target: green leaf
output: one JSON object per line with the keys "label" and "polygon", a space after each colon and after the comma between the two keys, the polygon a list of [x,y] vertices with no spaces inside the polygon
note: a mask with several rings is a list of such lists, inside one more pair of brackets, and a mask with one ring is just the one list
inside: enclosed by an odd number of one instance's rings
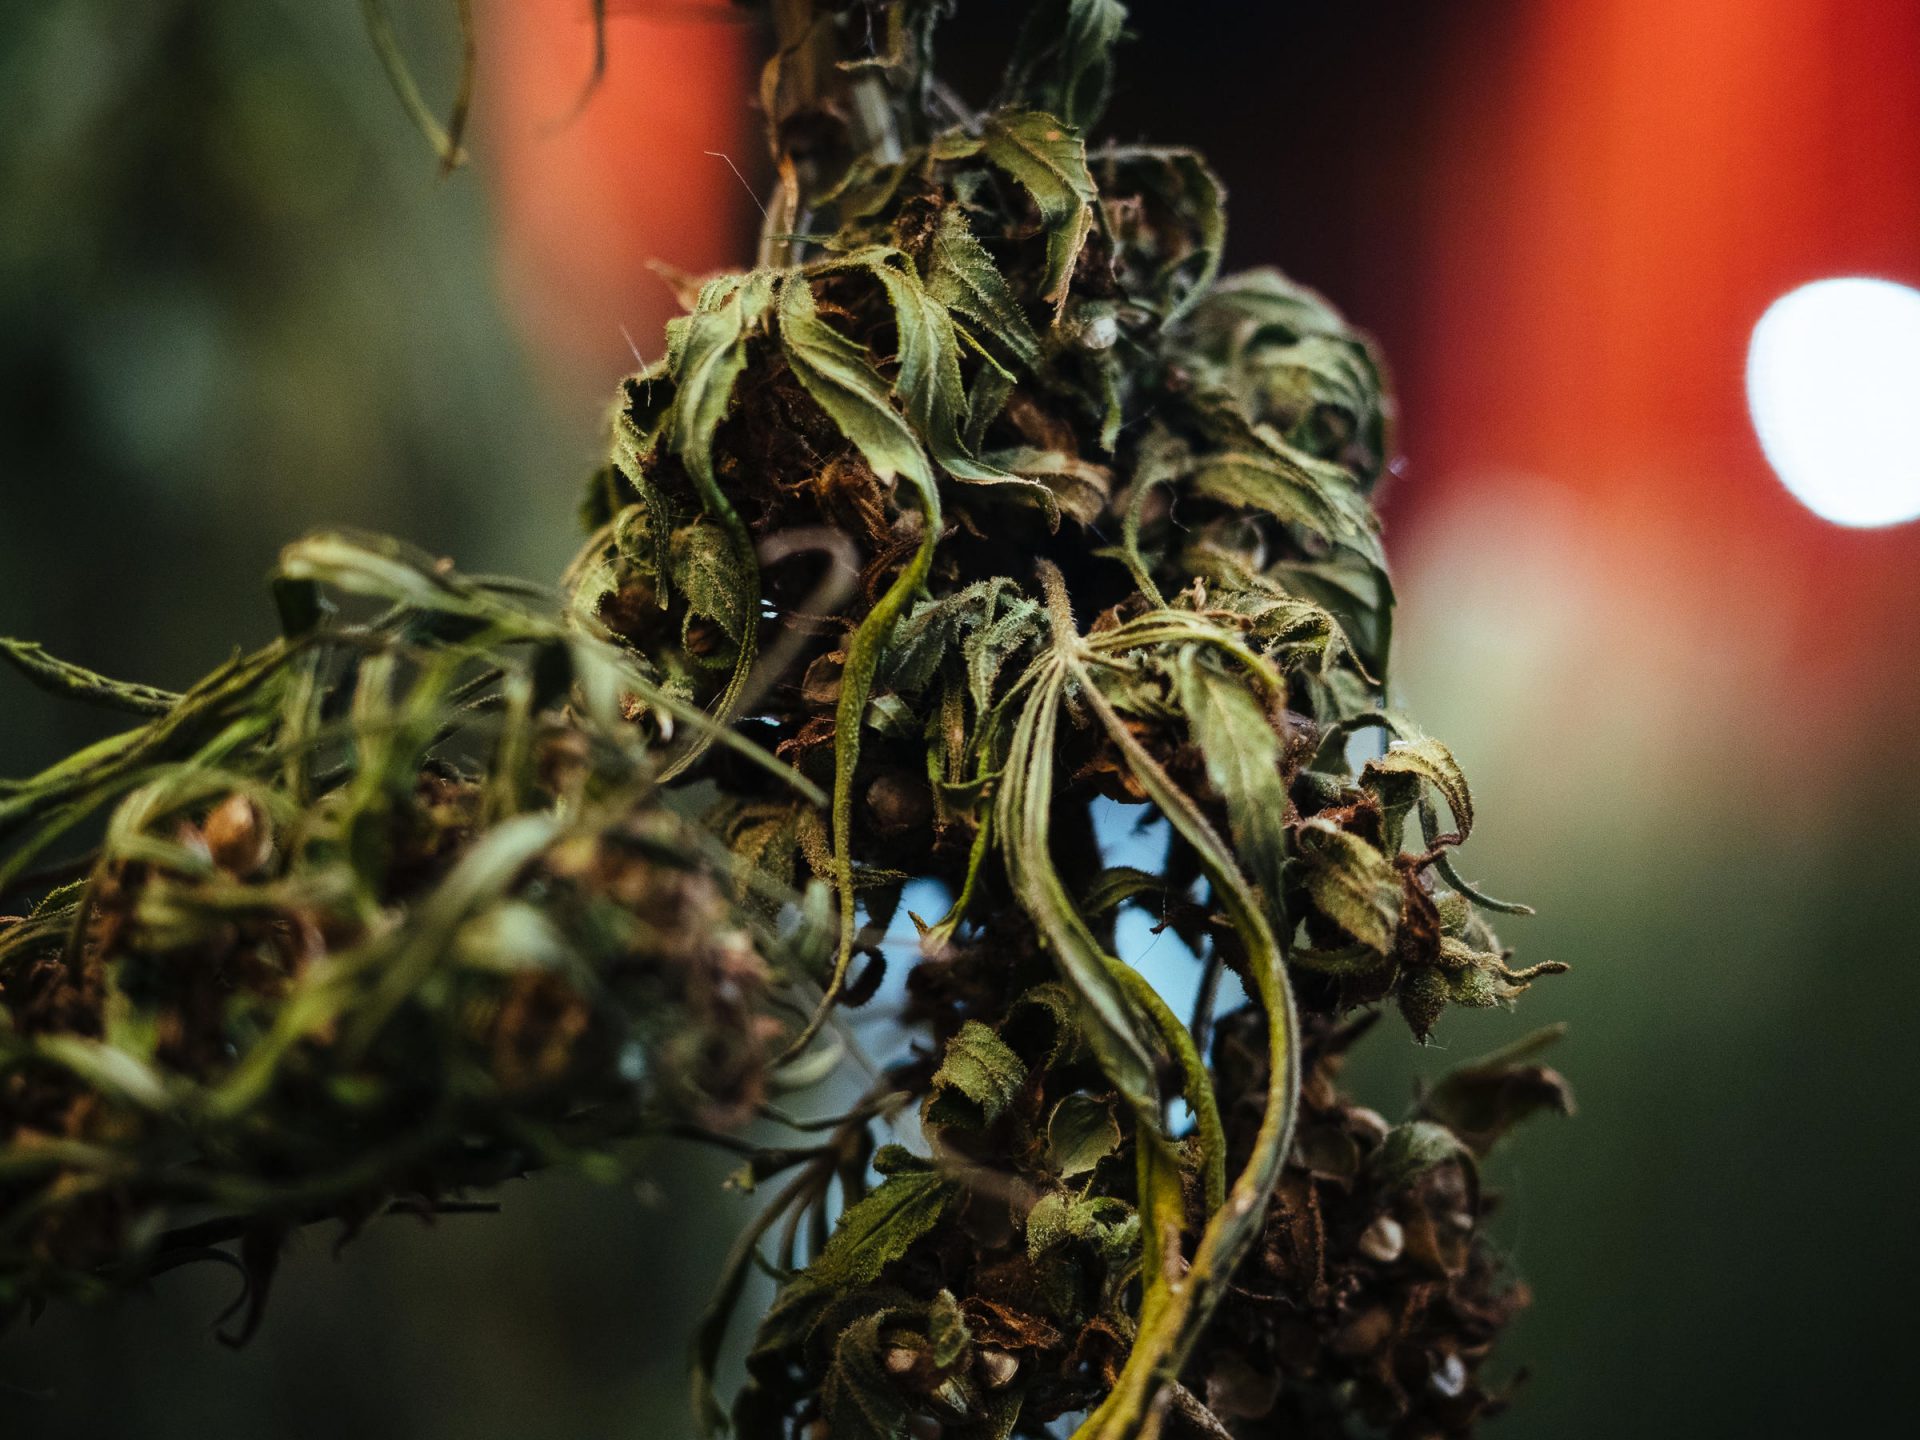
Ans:
{"label": "green leaf", "polygon": [[1040,1197],[1026,1217],[1026,1244],[1029,1257],[1037,1261],[1060,1245],[1076,1242],[1087,1246],[1113,1270],[1118,1271],[1130,1263],[1138,1250],[1140,1221],[1132,1207],[1116,1197],[1100,1195],[1080,1196],[1056,1190]]}
{"label": "green leaf", "polygon": [[1294,663],[1298,656],[1319,654],[1329,663],[1345,646],[1345,638],[1337,622],[1327,610],[1311,601],[1288,595],[1247,597],[1229,604],[1249,618],[1248,635],[1262,643],[1267,652],[1283,665]]}
{"label": "green leaf", "polygon": [[[1085,667],[1088,649],[1071,643],[1072,617],[1058,570],[1041,567],[1062,667],[1083,681],[1081,695],[1145,791],[1191,848],[1245,948],[1250,975],[1265,1015],[1270,1060],[1264,1110],[1244,1165],[1224,1203],[1213,1211],[1191,1254],[1179,1285],[1150,1285],[1132,1350],[1114,1388],[1078,1432],[1082,1440],[1130,1440],[1148,1425],[1165,1376],[1178,1373],[1220,1300],[1233,1269],[1257,1237],[1262,1215],[1284,1168],[1298,1112],[1300,1085],[1299,1024],[1280,942],[1263,905],[1206,815],[1170,777],[1106,698]],[[1140,1184],[1143,1197],[1165,1182],[1169,1166],[1142,1148]],[[1158,1222],[1150,1228],[1157,1240],[1164,1232]]]}
{"label": "green leaf", "polygon": [[993,260],[973,234],[961,208],[951,204],[942,210],[929,247],[925,280],[927,292],[951,312],[961,315],[981,326],[982,338],[1001,345],[1024,370],[1037,371],[1042,360],[1041,345],[1020,305]]}
{"label": "green leaf", "polygon": [[[657,589],[656,604],[663,609],[670,603],[673,587],[669,577],[673,565],[672,534],[667,524],[668,512],[656,492],[647,501],[626,506],[613,518],[612,533],[615,550],[630,574],[649,580]],[[728,561],[728,569],[739,572],[737,556]],[[728,623],[729,634],[738,630],[737,617]]]}
{"label": "green leaf", "polygon": [[909,424],[889,403],[890,386],[873,366],[868,352],[821,319],[809,282],[802,276],[792,276],[780,286],[779,329],[782,347],[797,378],[845,437],[859,449],[878,477],[885,481],[904,474],[925,497],[933,491],[933,480],[924,451]]}
{"label": "green leaf", "polygon": [[1064,671],[1052,657],[1042,657],[1030,673],[1035,680],[1016,724],[993,819],[1011,886],[1043,934],[1062,977],[1084,1002],[1081,1027],[1102,1069],[1138,1115],[1157,1115],[1160,1100],[1149,1033],[1131,1008],[1109,970],[1104,953],[1069,898],[1050,854],[1050,824],[1053,801],[1053,771]]}
{"label": "green leaf", "polygon": [[750,614],[757,597],[757,575],[743,569],[736,546],[720,525],[701,518],[674,531],[670,537],[669,572],[676,588],[685,596],[687,613],[683,629],[697,617],[715,621],[737,645],[743,640],[743,616]]}
{"label": "green leaf", "polygon": [[1356,479],[1363,492],[1376,480],[1387,458],[1387,409],[1379,366],[1368,346],[1323,298],[1271,269],[1258,269],[1221,280],[1199,301],[1183,334],[1185,359],[1205,388],[1223,387],[1232,392],[1245,416],[1313,454],[1341,458],[1356,466]]}
{"label": "green leaf", "polygon": [[1310,817],[1295,828],[1296,847],[1304,868],[1304,887],[1315,906],[1360,943],[1381,954],[1389,953],[1399,921],[1402,891],[1401,879],[1391,860],[1366,841],[1318,817]]}
{"label": "green leaf", "polygon": [[773,276],[758,270],[750,274],[721,276],[706,283],[699,296],[693,313],[669,323],[669,362],[676,387],[671,424],[673,448],[682,458],[710,510],[721,517],[711,455],[712,438],[729,405],[733,387],[745,365],[748,342],[768,314],[774,299]]}
{"label": "green leaf", "polygon": [[1084,526],[1094,526],[1106,509],[1112,486],[1112,473],[1107,467],[1057,451],[1021,447],[995,452],[989,457],[993,462],[1045,489],[1048,509],[1063,511]]}
{"label": "green leaf", "polygon": [[1093,227],[1097,190],[1087,166],[1084,143],[1076,129],[1042,111],[1006,111],[989,117],[983,133],[986,158],[1018,182],[1031,196],[1047,232],[1047,263],[1041,298],[1054,306],[1055,324],[1061,319],[1076,262]]}
{"label": "green leaf", "polygon": [[1059,508],[1050,488],[973,457],[962,438],[968,403],[960,378],[956,332],[946,307],[930,295],[899,251],[865,251],[848,258],[875,274],[887,291],[894,311],[898,373],[893,388],[933,459],[955,479],[974,485],[1007,486],[1040,503],[1057,529]]}
{"label": "green leaf", "polygon": [[1152,566],[1140,545],[1140,532],[1147,501],[1157,486],[1171,483],[1188,473],[1191,467],[1191,448],[1157,419],[1150,425],[1137,450],[1130,492],[1122,523],[1121,555],[1141,592],[1154,606],[1165,607],[1165,599],[1152,575]]}
{"label": "green leaf", "polygon": [[[996,363],[987,363],[979,367],[968,393],[968,422],[963,438],[969,447],[977,451],[983,446],[993,423],[1000,415],[1015,389],[1015,380]],[[962,329],[962,335],[976,351],[980,346]]]}
{"label": "green leaf", "polygon": [[40,689],[59,695],[134,714],[159,715],[171,709],[181,698],[180,694],[136,683],[117,681],[70,662],[57,659],[37,643],[0,637],[0,656],[13,665]]}
{"label": "green leaf", "polygon": [[960,1359],[972,1337],[956,1300],[950,1291],[941,1289],[928,1307],[926,1320],[930,1351],[935,1364],[943,1368],[950,1367]]}
{"label": "green leaf", "polygon": [[1356,437],[1363,437],[1365,457],[1371,462],[1378,432],[1381,402],[1379,376],[1370,355],[1360,340],[1316,333],[1288,343],[1254,342],[1243,355],[1238,381],[1256,419],[1279,430],[1293,446],[1329,459],[1349,453]]}
{"label": "green leaf", "polygon": [[1041,631],[1039,605],[1009,585],[1004,607],[996,616],[995,607],[1001,598],[1001,588],[993,581],[990,589],[981,624],[962,640],[962,653],[966,664],[969,692],[978,714],[985,714],[991,706],[997,679],[1010,659],[1037,639]]}
{"label": "green leaf", "polygon": [[930,1168],[896,1170],[858,1202],[843,1212],[825,1247],[812,1263],[779,1293],[765,1321],[755,1348],[777,1342],[777,1337],[799,1337],[833,1296],[870,1283],[942,1220],[957,1193],[957,1185]]}
{"label": "green leaf", "polygon": [[[1474,819],[1471,795],[1464,775],[1448,748],[1438,740],[1426,735],[1392,739],[1384,753],[1367,761],[1360,777],[1362,784],[1377,783],[1383,777],[1408,777],[1431,784],[1447,802],[1454,818],[1458,838],[1464,840],[1470,833]],[[1411,804],[1414,797],[1409,795],[1405,802]]]}
{"label": "green leaf", "polygon": [[1131,244],[1119,247],[1123,265],[1139,250],[1141,260],[1155,267],[1150,275],[1128,276],[1127,292],[1135,299],[1157,301],[1163,329],[1174,327],[1211,293],[1218,273],[1226,239],[1225,192],[1218,178],[1198,153],[1184,148],[1118,147],[1101,152],[1103,171],[1111,164],[1117,174],[1111,189],[1137,191],[1150,205]]}
{"label": "green leaf", "polygon": [[528,633],[541,627],[525,608],[489,590],[417,548],[386,537],[340,532],[317,532],[283,548],[278,573],[291,580],[317,582],[337,589],[431,613],[450,615],[500,627],[510,633]]}
{"label": "green leaf", "polygon": [[829,1432],[837,1440],[903,1440],[911,1411],[885,1366],[881,1326],[897,1321],[893,1309],[858,1316],[833,1340],[832,1357],[820,1394]]}
{"label": "green leaf", "polygon": [[876,227],[862,224],[885,212],[893,203],[902,183],[910,173],[910,168],[903,160],[882,160],[870,155],[856,156],[843,175],[819,196],[819,206],[830,209],[840,228],[829,244],[835,248],[855,249],[868,240]]}
{"label": "green leaf", "polygon": [[[611,525],[614,545],[622,563],[657,586],[656,604],[663,609],[671,602],[667,576],[671,511],[653,480],[647,459],[671,420],[675,388],[663,364],[623,382],[620,404],[616,407],[606,480],[607,497],[603,507],[607,510],[604,522]],[[633,503],[623,503],[622,484],[632,492]]]}
{"label": "green leaf", "polygon": [[935,461],[955,479],[976,484],[1014,483],[1015,478],[996,466],[973,457],[960,435],[967,416],[967,398],[960,379],[957,338],[947,310],[929,295],[909,272],[882,267],[896,314],[897,392]]}
{"label": "green leaf", "polygon": [[1047,1124],[1048,1164],[1063,1178],[1070,1179],[1093,1170],[1099,1162],[1118,1150],[1122,1142],[1122,1135],[1111,1099],[1076,1093],[1064,1098],[1054,1107]]}
{"label": "green leaf", "polygon": [[948,663],[957,656],[963,662],[977,713],[984,714],[990,706],[993,686],[1008,660],[1039,633],[1038,606],[1008,577],[994,577],[940,598],[922,601],[899,623],[889,644],[882,673],[887,682],[902,693],[915,696],[927,690]]}
{"label": "green leaf", "polygon": [[1337,620],[1369,691],[1378,694],[1385,691],[1396,597],[1385,565],[1355,553],[1340,552],[1324,562],[1283,561],[1268,568],[1270,577],[1323,606]]}
{"label": "green leaf", "polygon": [[1340,467],[1276,442],[1263,450],[1229,451],[1199,459],[1192,475],[1193,492],[1227,504],[1263,511],[1284,522],[1298,524],[1330,542],[1345,544],[1373,560],[1380,555],[1377,524],[1362,500],[1353,477]]}
{"label": "green leaf", "polygon": [[1181,709],[1206,762],[1208,778],[1224,802],[1239,857],[1274,905],[1282,892],[1282,870],[1288,850],[1287,835],[1288,795],[1283,767],[1284,749],[1264,709],[1247,686],[1201,660],[1196,647],[1182,649],[1176,669]]}
{"label": "green leaf", "polygon": [[971,1120],[991,1125],[1019,1093],[1028,1075],[1024,1064],[993,1030],[976,1020],[969,1020],[947,1044],[942,1065],[932,1078],[935,1094],[929,1109],[930,1116],[953,1116],[956,1095],[971,1103]]}
{"label": "green leaf", "polygon": [[899,623],[886,651],[878,678],[899,694],[911,697],[921,696],[936,681],[958,644],[961,631],[970,621],[972,604],[977,598],[977,586],[965,591],[937,599],[921,599]]}
{"label": "green leaf", "polygon": [[[762,325],[774,301],[774,279],[768,271],[718,277],[704,285],[693,313],[668,324],[668,364],[675,386],[671,417],[663,422],[707,513],[722,526],[732,543],[740,573],[755,578],[741,590],[744,601],[729,631],[738,641],[733,670],[727,686],[715,706],[715,719],[722,724],[730,720],[744,693],[758,647],[758,573],[752,537],[717,482],[712,455],[712,439],[729,406],[733,388],[745,364],[749,341]],[[669,779],[691,765],[712,742],[712,732],[701,732],[662,775]]]}
{"label": "green leaf", "polygon": [[1392,1127],[1370,1158],[1368,1164],[1371,1179],[1383,1190],[1390,1192],[1405,1189],[1425,1173],[1443,1164],[1460,1160],[1472,1167],[1473,1156],[1455,1134],[1444,1126],[1430,1121],[1416,1120]]}
{"label": "green leaf", "polygon": [[836,708],[835,771],[832,818],[835,877],[840,898],[841,936],[835,967],[822,1002],[783,1057],[789,1060],[813,1041],[845,983],[854,948],[854,895],[851,848],[854,780],[870,693],[882,652],[906,606],[925,583],[942,527],[940,496],[923,451],[910,428],[888,402],[888,387],[872,366],[865,351],[820,319],[808,281],[795,275],[783,283],[779,321],[782,345],[796,376],[882,479],[905,476],[917,490],[922,507],[923,535],[913,558],[861,622],[848,646]]}
{"label": "green leaf", "polygon": [[860,267],[878,279],[888,294],[895,321],[897,377],[892,387],[934,458],[956,478],[990,483],[1011,478],[999,469],[979,463],[965,449],[959,436],[967,405],[959,370],[957,337],[946,306],[931,296],[901,251],[875,247],[853,254],[843,264]]}
{"label": "green leaf", "polygon": [[97,741],[24,780],[0,780],[0,839],[10,843],[0,867],[0,890],[24,872],[43,849],[115,794],[136,784],[145,768],[207,746],[224,749],[266,730],[271,722],[258,701],[279,699],[278,685],[289,655],[284,645],[277,644],[225,664],[189,690],[173,708],[143,726]]}
{"label": "green leaf", "polygon": [[1130,901],[1139,901],[1144,897],[1150,897],[1157,903],[1148,910],[1165,907],[1170,899],[1166,877],[1159,874],[1128,866],[1117,866],[1104,869],[1084,897],[1083,906],[1088,915],[1101,915]]}
{"label": "green leaf", "polygon": [[1251,567],[1242,553],[1219,547],[1204,549],[1190,548],[1187,555],[1197,575],[1215,583],[1208,588],[1213,605],[1244,619],[1245,633],[1280,670],[1288,671],[1315,660],[1314,673],[1323,680],[1342,655],[1352,658],[1349,642],[1335,617],[1321,605],[1286,592],[1275,580]]}

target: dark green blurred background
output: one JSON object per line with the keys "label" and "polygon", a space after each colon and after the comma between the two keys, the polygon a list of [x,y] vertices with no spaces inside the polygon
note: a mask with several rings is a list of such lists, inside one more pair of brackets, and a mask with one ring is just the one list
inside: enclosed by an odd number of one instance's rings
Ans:
{"label": "dark green blurred background", "polygon": [[[1422,441],[1446,420],[1412,383],[1403,441],[1415,463],[1387,508],[1403,591],[1402,698],[1466,763],[1483,816],[1469,870],[1542,911],[1506,928],[1524,958],[1573,962],[1512,1015],[1451,1016],[1427,1052],[1384,1023],[1355,1077],[1371,1104],[1395,1112],[1416,1079],[1554,1018],[1573,1026],[1557,1058],[1581,1096],[1576,1119],[1540,1121],[1495,1162],[1506,1245],[1539,1296],[1503,1350],[1533,1373],[1497,1433],[1511,1437],[1866,1435],[1902,1423],[1915,1278],[1912,1021],[1920,1012],[1916,618],[1910,607],[1826,608],[1813,646],[1868,656],[1859,672],[1796,668],[1807,636],[1776,634],[1738,603],[1702,621],[1550,488],[1516,487],[1493,466],[1441,476],[1448,504],[1420,499]],[[272,629],[261,578],[284,540],[321,523],[393,531],[476,569],[554,576],[573,546],[572,502],[598,441],[591,418],[618,371],[617,314],[582,346],[509,312],[498,231],[501,174],[483,123],[472,168],[442,183],[371,57],[353,0],[41,0],[0,8],[0,629],[111,673],[176,687]],[[315,1230],[282,1268],[263,1332],[238,1354],[212,1338],[234,1280],[214,1267],[164,1277],[145,1295],[96,1313],[55,1312],[0,1342],[0,1436],[479,1439],[685,1435],[682,1343],[745,1202],[718,1189],[724,1166],[691,1150],[668,1148],[638,1194],[540,1178],[511,1188],[499,1216],[379,1222],[338,1257]],[[1494,28],[1534,6],[1363,4],[1336,16],[1298,5],[1198,31],[1148,3],[1114,130],[1205,145],[1235,193],[1235,262],[1282,262],[1383,335],[1405,374],[1450,362],[1425,338],[1419,213],[1390,201],[1419,188],[1417,130],[1442,85],[1435,46],[1460,12]],[[93,735],[98,722],[0,675],[0,772],[22,773]],[[1645,532],[1679,594],[1690,561],[1733,534],[1692,514]],[[444,93],[449,36],[436,6],[396,6],[433,94]],[[956,73],[985,75],[1010,5],[962,6]]]}

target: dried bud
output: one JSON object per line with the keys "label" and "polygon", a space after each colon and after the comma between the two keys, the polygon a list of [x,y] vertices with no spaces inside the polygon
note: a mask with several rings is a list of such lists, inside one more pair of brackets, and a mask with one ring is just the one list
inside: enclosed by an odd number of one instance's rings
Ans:
{"label": "dried bud", "polygon": [[1279,1394],[1281,1381],[1278,1373],[1263,1373],[1236,1356],[1227,1355],[1216,1364],[1208,1376],[1206,1384],[1206,1399],[1208,1407],[1220,1415],[1249,1419],[1261,1419],[1272,1413]]}
{"label": "dried bud", "polygon": [[659,609],[655,588],[643,578],[635,577],[601,596],[598,606],[599,617],[614,633],[637,640],[659,626]]}
{"label": "dried bud", "polygon": [[876,828],[885,835],[923,830],[930,824],[932,816],[932,798],[925,784],[915,780],[903,772],[890,770],[882,773],[870,785],[866,793],[868,811]]}
{"label": "dried bud", "polygon": [[1351,1358],[1374,1353],[1391,1337],[1395,1322],[1392,1312],[1381,1306],[1372,1306],[1358,1313],[1331,1337],[1330,1347],[1335,1354]]}
{"label": "dried bud", "polygon": [[719,655],[729,643],[726,631],[717,623],[705,617],[694,617],[689,620],[685,628],[684,645],[688,655],[703,659]]}
{"label": "dried bud", "polygon": [[1446,980],[1438,971],[1431,968],[1420,968],[1412,971],[1403,977],[1397,998],[1400,1010],[1415,1038],[1423,1042],[1427,1040],[1446,1006],[1449,994]]}
{"label": "dried bud", "polygon": [[[686,287],[666,360],[621,385],[610,463],[595,473],[583,516],[594,535],[551,604],[397,544],[324,534],[288,548],[276,589],[290,637],[185,695],[120,684],[0,639],[0,656],[44,683],[156,718],[140,738],[32,780],[0,841],[0,875],[37,872],[40,818],[118,803],[92,884],[59,887],[0,948],[0,1030],[65,1063],[9,1066],[0,1095],[0,1324],[29,1302],[144,1273],[186,1209],[221,1210],[241,1236],[283,1233],[287,1195],[358,1224],[393,1199],[485,1188],[537,1161],[623,1174],[634,1145],[666,1127],[748,1153],[740,1188],[788,1174],[740,1253],[779,1233],[787,1275],[753,1345],[741,1433],[784,1436],[1037,1434],[1066,1414],[1128,1402],[1108,1430],[1463,1438],[1498,1403],[1474,1378],[1493,1337],[1525,1298],[1481,1240],[1477,1158],[1526,1113],[1570,1108],[1564,1085],[1523,1046],[1442,1082],[1401,1126],[1350,1104],[1337,1081],[1355,1010],[1395,999],[1422,1040],[1448,1005],[1503,1005],[1552,966],[1513,971],[1482,910],[1511,910],[1454,880],[1445,851],[1468,839],[1473,800],[1451,752],[1383,709],[1392,611],[1369,493],[1390,451],[1389,404],[1371,348],[1322,301],[1270,270],[1222,279],[1223,191],[1198,155],[1149,145],[1088,156],[1126,6],[1117,0],[1044,7],[1018,43],[1004,104],[896,164],[813,71],[887,33],[892,99],[929,94],[923,4],[813,5],[805,45],[782,46],[766,77],[779,171],[813,197],[778,266]],[[1256,993],[1177,1066],[1198,1124],[1174,1145],[1156,1132],[1169,1025],[1130,991],[1120,915],[1149,919]],[[1103,865],[1101,797],[1171,821],[1182,840],[1139,868]],[[221,735],[216,781],[154,787],[203,736]],[[719,1416],[710,1363],[740,1287],[701,1324],[700,1411]],[[321,620],[323,586],[378,605],[374,621]],[[762,1115],[802,1137],[767,1145],[726,1133]],[[924,1150],[874,1143],[917,1105]],[[114,1163],[25,1153],[47,1134]],[[825,1031],[884,987],[888,1013]],[[870,1036],[885,1071],[849,1091]],[[816,1085],[844,1114],[787,1097]]]}

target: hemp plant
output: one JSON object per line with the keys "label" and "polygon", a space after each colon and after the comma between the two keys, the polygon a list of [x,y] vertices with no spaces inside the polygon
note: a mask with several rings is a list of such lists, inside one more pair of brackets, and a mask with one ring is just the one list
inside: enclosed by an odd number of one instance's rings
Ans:
{"label": "hemp plant", "polygon": [[[188,1259],[225,1258],[249,1278],[244,1337],[293,1228],[447,1205],[542,1166],[630,1175],[664,1134],[730,1148],[758,1202],[692,1338],[693,1420],[705,1434],[970,1437],[1203,1435],[1464,1435],[1505,1400],[1481,1365],[1524,1294],[1485,1237],[1479,1162],[1518,1119],[1572,1104],[1538,1033],[1445,1076],[1395,1124],[1339,1088],[1345,1053],[1390,1008],[1424,1041],[1450,1006],[1505,1006],[1553,964],[1513,969],[1489,919],[1523,909],[1476,890],[1451,861],[1476,815],[1450,751],[1386,703],[1393,599],[1370,493],[1392,449],[1376,356],[1324,300],[1268,269],[1223,278],[1224,192],[1200,156],[1177,148],[1093,144],[1125,18],[1115,0],[1052,0],[1033,9],[991,106],[975,112],[933,77],[938,0],[781,0],[762,96],[778,178],[756,269],[709,279],[667,332],[665,356],[618,387],[609,460],[587,486],[584,547],[555,590],[471,576],[386,540],[323,533],[288,547],[273,582],[282,637],[178,695],[106,679],[12,641],[4,654],[41,685],[144,717],[141,724],[0,791],[0,889],[21,913],[0,923],[0,1315],[114,1291]],[[1117,918],[1131,906],[1181,938],[1200,966],[1197,1008],[1182,1017],[1118,950]],[[895,1060],[861,1077],[845,1013],[869,1003],[908,948]],[[755,1265],[778,1280],[730,1405],[716,1393],[717,1362]],[[1096,817],[1117,810],[1163,826],[1165,858],[1151,869],[1106,864]],[[888,940],[910,884],[949,900],[906,948]],[[797,1119],[796,1097],[838,1085],[843,1113]],[[1246,998],[1216,1017],[1228,974]]]}

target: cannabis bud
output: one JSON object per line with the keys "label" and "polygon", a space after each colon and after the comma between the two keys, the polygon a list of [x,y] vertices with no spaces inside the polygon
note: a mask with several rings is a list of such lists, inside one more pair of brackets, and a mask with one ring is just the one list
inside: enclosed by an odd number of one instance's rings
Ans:
{"label": "cannabis bud", "polygon": [[[1480,1366],[1524,1293],[1485,1244],[1478,1161],[1518,1118],[1572,1105],[1534,1037],[1442,1079],[1396,1124],[1340,1091],[1342,1057],[1390,1003],[1423,1040],[1451,1006],[1506,1005],[1552,964],[1513,969],[1488,917],[1517,909],[1469,886],[1450,863],[1476,817],[1451,752],[1385,704],[1393,599],[1369,494],[1391,450],[1376,358],[1326,302],[1269,270],[1222,279],[1223,190],[1191,151],[1086,144],[1104,106],[1125,14],[1112,0],[1055,0],[1032,12],[992,108],[975,114],[930,81],[937,2],[786,5],[762,92],[780,178],[756,270],[708,280],[656,363],[620,386],[609,461],[587,488],[587,541],[552,599],[367,538],[321,534],[288,548],[275,583],[284,637],[179,696],[106,680],[11,641],[6,655],[43,684],[147,716],[145,724],[0,791],[0,888],[26,907],[0,934],[0,1310],[109,1289],[230,1238],[261,1292],[292,1226],[442,1203],[540,1165],[619,1175],[663,1132],[709,1139],[745,1155],[741,1184],[773,1190],[731,1256],[694,1344],[694,1407],[709,1434],[729,1423],[712,1378],[731,1312],[763,1243],[782,1283],[754,1338],[730,1422],[743,1437],[1041,1436],[1072,1414],[1085,1440],[1176,1434],[1461,1435],[1504,1400]],[[872,1001],[899,949],[886,940],[910,886],[947,906],[923,918],[896,1019],[906,1045],[844,1114],[805,1122],[778,1103],[845,1068],[844,1012]],[[1142,909],[1198,956],[1200,1005],[1185,1018],[1117,951],[1117,922]],[[1099,840],[1114,813],[1163,824],[1165,857],[1152,869],[1107,864]],[[60,843],[99,815],[99,844],[61,858]]]}

